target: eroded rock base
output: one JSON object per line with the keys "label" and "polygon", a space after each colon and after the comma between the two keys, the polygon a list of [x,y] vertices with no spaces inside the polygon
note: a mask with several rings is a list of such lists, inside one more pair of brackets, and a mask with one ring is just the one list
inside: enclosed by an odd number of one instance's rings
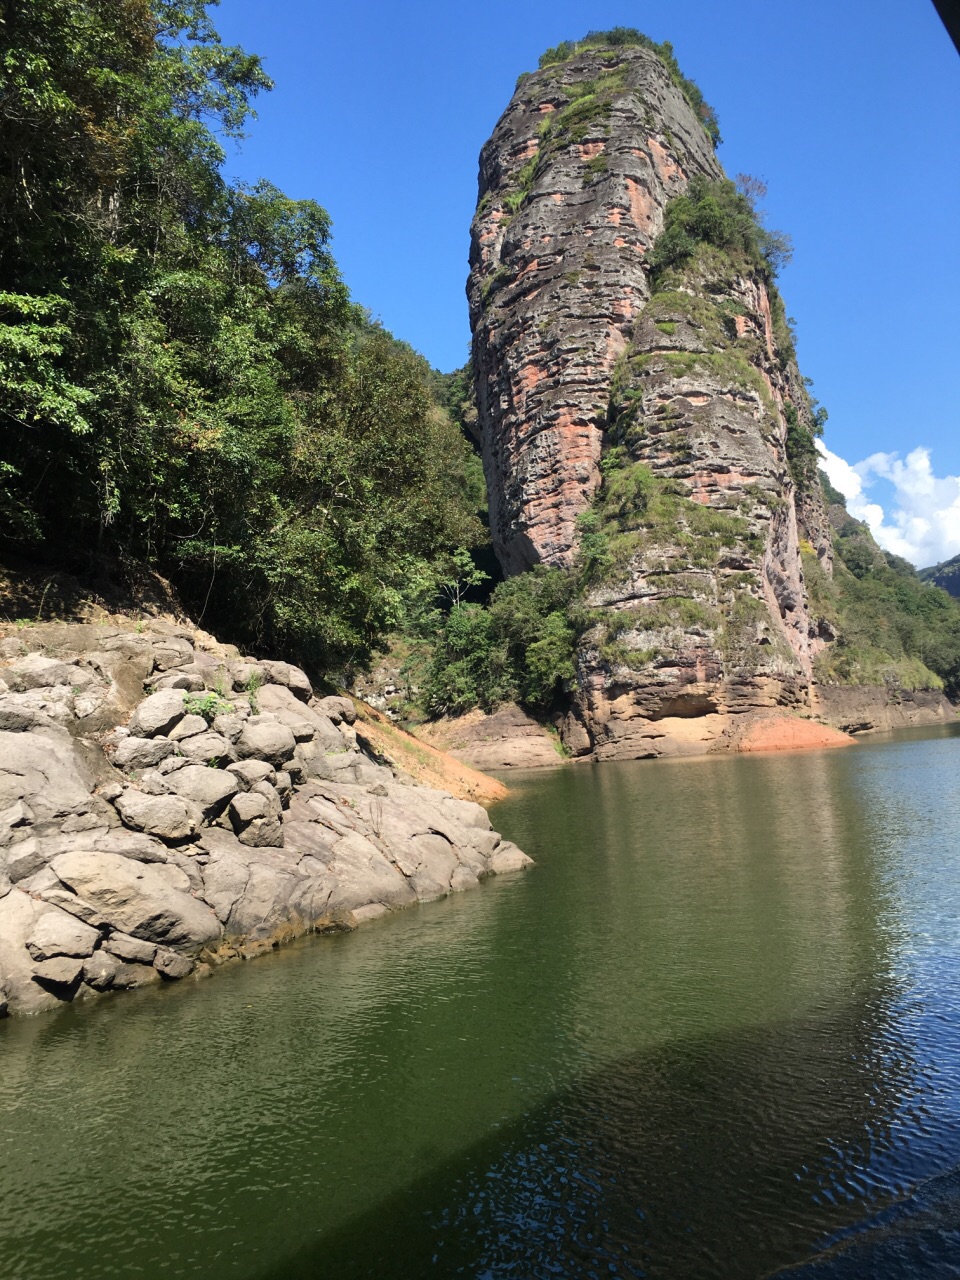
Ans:
{"label": "eroded rock base", "polygon": [[388,911],[474,886],[484,877],[529,866],[530,859],[494,831],[482,806],[424,786],[364,751],[353,728],[357,709],[348,698],[316,698],[304,672],[286,663],[251,660],[196,629],[153,620],[141,626],[52,625],[29,628],[0,640],[0,1012],[36,1012],[76,998],[189,976],[232,957],[249,957],[307,931],[351,928]]}

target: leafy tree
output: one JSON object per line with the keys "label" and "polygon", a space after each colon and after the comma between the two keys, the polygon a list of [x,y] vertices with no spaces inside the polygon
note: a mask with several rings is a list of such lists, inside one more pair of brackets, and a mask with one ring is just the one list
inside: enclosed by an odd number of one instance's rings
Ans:
{"label": "leafy tree", "polygon": [[498,703],[513,700],[540,714],[548,711],[561,690],[575,679],[576,630],[571,614],[577,588],[572,574],[540,566],[496,586],[486,608],[473,602],[454,606],[447,615],[436,614],[430,642],[430,658],[422,686],[422,698],[426,712],[433,715],[459,713],[478,706],[491,711]]}
{"label": "leafy tree", "polygon": [[224,181],[221,138],[241,136],[256,96],[272,86],[257,57],[222,43],[201,0],[10,0],[0,21],[0,55],[6,80],[0,98],[0,211],[6,220],[0,255],[0,537],[8,546],[61,560],[129,553],[171,575],[197,613],[246,645],[263,645],[325,667],[362,662],[397,616],[405,589],[435,558],[480,539],[474,451],[431,391],[431,370],[409,347],[396,342],[352,304],[329,249],[330,218],[316,202],[292,200],[267,181],[245,188]]}

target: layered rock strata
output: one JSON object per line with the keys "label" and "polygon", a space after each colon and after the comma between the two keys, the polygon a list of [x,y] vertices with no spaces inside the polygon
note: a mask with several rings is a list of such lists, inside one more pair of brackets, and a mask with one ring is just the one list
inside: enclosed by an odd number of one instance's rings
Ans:
{"label": "layered rock strata", "polygon": [[797,485],[787,454],[788,425],[810,426],[810,408],[779,301],[767,288],[764,271],[703,245],[683,267],[653,274],[648,260],[670,200],[684,192],[695,175],[714,182],[723,176],[704,128],[656,53],[631,48],[583,50],[567,62],[524,78],[480,157],[480,202],[473,225],[469,293],[478,403],[494,545],[508,575],[541,564],[570,567],[585,553],[583,517],[592,511],[590,532],[605,543],[584,604],[598,620],[580,645],[578,687],[560,730],[569,749],[600,759],[722,747],[737,715],[811,714],[813,659],[826,638],[808,609],[800,553],[801,541],[811,544],[828,574],[831,568],[830,531],[817,482]]}
{"label": "layered rock strata", "polygon": [[531,860],[493,830],[482,806],[412,782],[395,768],[366,754],[357,739],[355,705],[344,697],[316,697],[304,672],[283,662],[254,661],[192,629],[153,621],[144,631],[89,625],[30,627],[0,644],[0,1012],[34,1012],[82,996],[182,978],[233,957],[250,957],[302,932],[346,929],[391,910],[473,886],[487,875],[522,868]]}

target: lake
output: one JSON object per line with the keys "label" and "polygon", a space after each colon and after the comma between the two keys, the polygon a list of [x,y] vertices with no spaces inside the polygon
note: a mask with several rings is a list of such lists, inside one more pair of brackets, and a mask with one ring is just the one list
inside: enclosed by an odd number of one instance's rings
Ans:
{"label": "lake", "polygon": [[310,1277],[591,1277],[960,1277],[960,738],[952,727],[865,740],[849,750],[560,768],[508,778],[513,793],[493,810],[494,825],[538,860],[535,868],[333,938],[313,938],[209,980],[136,992],[47,1016],[0,1024],[0,1275],[6,1280],[104,1280],[111,1277],[295,1280]]}

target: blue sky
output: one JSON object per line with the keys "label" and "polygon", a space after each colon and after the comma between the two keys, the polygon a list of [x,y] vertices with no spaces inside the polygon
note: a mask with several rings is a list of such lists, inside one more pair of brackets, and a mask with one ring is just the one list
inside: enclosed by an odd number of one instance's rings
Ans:
{"label": "blue sky", "polygon": [[922,564],[960,552],[960,217],[960,62],[929,0],[593,0],[495,0],[466,4],[425,0],[408,6],[379,0],[318,4],[303,0],[224,0],[213,16],[224,38],[260,54],[278,87],[259,102],[259,119],[228,166],[231,176],[249,180],[267,176],[292,196],[318,199],[334,218],[334,251],[354,298],[444,371],[464,363],[469,340],[465,295],[469,224],[476,200],[477,154],[510,97],[518,73],[535,68],[542,49],[590,30],[626,24],[673,43],[681,66],[716,108],[725,140],[718,153],[728,173],[749,172],[768,182],[767,222],[793,236],[796,255],[780,279],[788,313],[798,320],[800,364],[830,415],[825,438],[831,453],[855,467],[856,480],[830,462],[886,546]]}

